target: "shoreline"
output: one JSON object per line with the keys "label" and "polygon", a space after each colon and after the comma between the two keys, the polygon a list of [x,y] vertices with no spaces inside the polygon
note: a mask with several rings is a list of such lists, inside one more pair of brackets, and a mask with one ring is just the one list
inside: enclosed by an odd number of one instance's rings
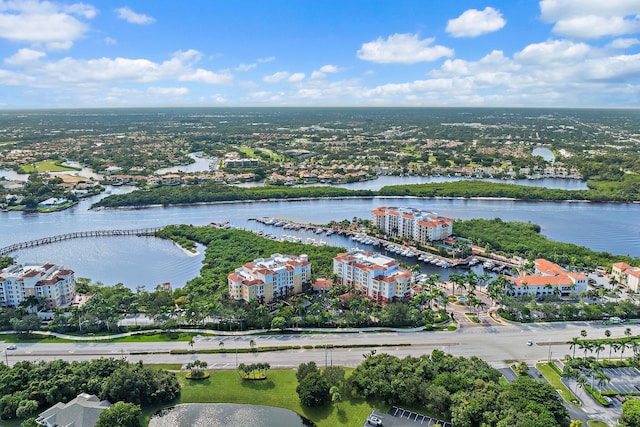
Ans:
{"label": "shoreline", "polygon": [[235,200],[169,204],[155,204],[136,206],[98,207],[87,209],[90,210],[133,210],[172,207],[182,207],[231,204],[254,203],[295,202],[329,200],[354,200],[358,199],[362,200],[371,199],[400,199],[433,200],[470,200],[493,201],[507,201],[533,203],[574,203],[597,204],[632,205],[640,204],[640,201],[623,202],[611,201],[599,201],[571,199],[561,200],[521,199],[516,198],[483,196],[471,197],[449,196],[422,197],[418,196],[397,196],[377,195],[375,196],[346,196],[324,197],[307,197],[274,199],[274,198],[263,199]]}

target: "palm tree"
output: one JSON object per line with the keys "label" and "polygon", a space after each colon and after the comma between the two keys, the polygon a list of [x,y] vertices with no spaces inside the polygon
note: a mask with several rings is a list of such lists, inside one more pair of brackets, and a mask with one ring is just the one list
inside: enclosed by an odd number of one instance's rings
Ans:
{"label": "palm tree", "polygon": [[575,353],[576,347],[580,346],[580,339],[577,337],[573,337],[569,343],[570,347],[570,350],[573,350],[573,354],[572,358],[575,358]]}
{"label": "palm tree", "polygon": [[607,339],[607,344],[609,347],[610,352],[609,355],[609,360],[611,360],[612,343],[611,342],[609,339],[611,335],[611,333],[609,329],[605,330],[604,334]]}
{"label": "palm tree", "polygon": [[579,398],[581,396],[584,390],[587,380],[585,376],[580,375],[576,380],[579,389],[580,388],[581,390]]}
{"label": "palm tree", "polygon": [[249,343],[252,351],[255,351],[256,349],[256,343],[254,339],[251,339]]}
{"label": "palm tree", "polygon": [[595,375],[595,379],[599,382],[597,382],[598,386],[602,392],[602,388],[607,384],[610,383],[611,379],[602,371],[598,371]]}
{"label": "palm tree", "polygon": [[580,335],[584,338],[588,337],[587,336],[587,331],[583,329],[582,331],[581,329]]}
{"label": "palm tree", "polygon": [[632,334],[632,332],[631,328],[627,327],[624,332],[624,334],[626,337],[630,337]]}
{"label": "palm tree", "polygon": [[593,346],[593,351],[595,351],[596,355],[596,362],[598,361],[600,352],[604,350],[605,348],[604,344],[600,343],[595,343]]}
{"label": "palm tree", "polygon": [[[610,353],[609,360],[611,360],[611,349],[615,350],[617,352],[622,349],[623,346],[624,348],[624,343],[617,341],[613,341],[615,342],[610,343]],[[622,355],[621,358],[622,360]]]}

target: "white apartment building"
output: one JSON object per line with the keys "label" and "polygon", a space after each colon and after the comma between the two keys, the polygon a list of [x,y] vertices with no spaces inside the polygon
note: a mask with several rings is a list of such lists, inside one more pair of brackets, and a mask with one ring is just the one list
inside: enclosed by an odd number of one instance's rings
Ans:
{"label": "white apartment building", "polygon": [[25,266],[21,265],[12,265],[0,271],[0,307],[16,307],[29,296],[34,296],[45,300],[49,308],[59,307],[70,303],[74,300],[76,293],[74,271],[52,264],[34,265]]}
{"label": "white apartment building", "polygon": [[369,252],[358,249],[353,249],[348,252],[339,254],[333,259],[333,273],[337,275],[341,284],[352,286],[356,290],[370,299],[379,303],[384,303],[402,298],[410,291],[412,283],[412,273],[407,269],[400,267],[399,263],[394,259],[377,253]]}
{"label": "white apartment building", "polygon": [[443,240],[452,234],[453,219],[439,216],[436,213],[409,207],[404,208],[392,207],[380,207],[372,211],[373,217],[373,224],[377,227],[385,234],[391,237],[398,238],[402,238],[415,241],[420,244],[425,245],[433,241]]}
{"label": "white apartment building", "polygon": [[285,297],[302,292],[302,284],[311,280],[311,266],[307,255],[303,254],[299,256],[274,254],[267,258],[260,258],[248,263],[237,269],[228,276],[229,295],[230,299],[241,300],[247,302],[253,299],[263,303],[267,303],[278,297]]}

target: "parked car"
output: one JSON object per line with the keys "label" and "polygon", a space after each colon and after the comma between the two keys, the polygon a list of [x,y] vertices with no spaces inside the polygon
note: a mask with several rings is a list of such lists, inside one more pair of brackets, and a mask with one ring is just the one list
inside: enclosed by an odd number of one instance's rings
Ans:
{"label": "parked car", "polygon": [[530,340],[527,341],[527,346],[532,346],[533,344],[534,343]]}
{"label": "parked car", "polygon": [[375,416],[372,415],[368,417],[367,422],[368,424],[376,426],[381,426],[383,425],[381,419]]}
{"label": "parked car", "polygon": [[8,350],[16,350],[17,348],[18,347],[14,344],[10,344],[12,345],[9,345],[5,348]]}

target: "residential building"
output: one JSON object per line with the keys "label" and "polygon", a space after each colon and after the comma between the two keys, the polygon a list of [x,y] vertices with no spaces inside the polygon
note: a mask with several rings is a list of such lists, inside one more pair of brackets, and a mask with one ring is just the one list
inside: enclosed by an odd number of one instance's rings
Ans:
{"label": "residential building", "polygon": [[333,273],[337,275],[341,284],[351,286],[356,290],[370,299],[379,303],[384,303],[402,298],[410,292],[413,283],[412,274],[409,270],[402,268],[395,259],[377,253],[369,252],[358,249],[353,249],[348,252],[339,254],[333,259]]}
{"label": "residential building", "polygon": [[224,160],[224,167],[229,168],[245,168],[256,167],[260,166],[260,160],[255,158],[230,158]]}
{"label": "residential building", "polygon": [[617,281],[621,285],[625,286],[634,291],[638,291],[640,284],[640,267],[634,267],[630,265],[623,262],[618,263],[614,263],[612,266],[612,275]]}
{"label": "residential building", "polygon": [[392,207],[380,207],[372,211],[373,217],[373,224],[381,230],[386,235],[393,238],[402,238],[414,241],[420,244],[425,245],[433,241],[443,240],[452,234],[453,219],[439,216],[436,213],[409,207],[404,208]]}
{"label": "residential building", "polygon": [[59,307],[70,303],[74,300],[76,293],[74,272],[53,264],[23,266],[18,264],[0,270],[0,307],[13,307],[17,306],[28,297],[32,296],[43,298],[49,308]]}
{"label": "residential building", "polygon": [[237,269],[228,276],[229,295],[231,299],[247,301],[254,299],[267,304],[278,297],[285,297],[302,292],[302,284],[311,281],[311,264],[308,260],[308,256],[304,254],[299,256],[291,255],[274,254],[267,258],[260,258],[248,263]]}
{"label": "residential building", "polygon": [[58,402],[50,408],[40,414],[36,421],[37,424],[48,427],[93,427],[97,422],[101,412],[110,407],[111,403],[106,400],[101,401],[97,396],[85,393],[81,393],[75,398],[66,404]]}
{"label": "residential building", "polygon": [[576,272],[569,272],[556,264],[544,259],[535,259],[535,274],[518,277],[507,277],[513,287],[511,294],[516,296],[523,295],[530,295],[539,296],[555,294],[562,296],[567,296],[572,293],[579,294],[584,291],[588,291],[588,278],[585,274]]}

